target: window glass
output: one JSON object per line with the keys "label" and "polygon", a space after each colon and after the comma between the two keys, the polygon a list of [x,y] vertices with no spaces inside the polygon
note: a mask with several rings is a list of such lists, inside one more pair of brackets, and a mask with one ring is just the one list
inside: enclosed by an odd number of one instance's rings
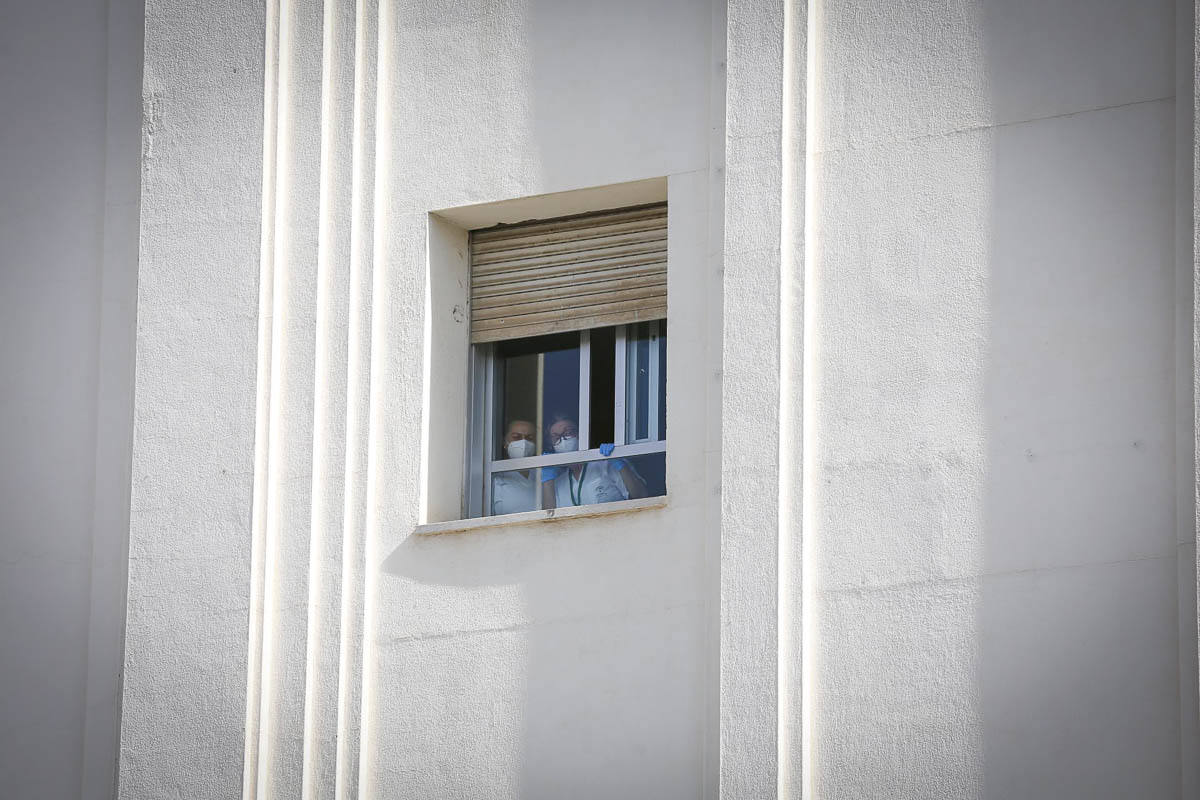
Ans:
{"label": "window glass", "polygon": [[658,398],[658,410],[659,418],[658,439],[666,440],[666,397],[667,353],[666,322],[661,320],[658,324],[657,344],[658,348],[658,384],[655,388]]}
{"label": "window glass", "polygon": [[637,456],[628,457],[624,459],[631,466],[646,488],[646,496],[650,497],[666,495],[665,465],[666,457],[665,451]]}
{"label": "window glass", "polygon": [[490,514],[494,515],[518,513],[536,510],[538,499],[537,495],[540,485],[540,469],[518,470],[493,473],[491,488],[491,503]]}
{"label": "window glass", "polygon": [[626,365],[626,439],[628,443],[666,439],[665,387],[666,383],[666,347],[665,322],[653,321],[628,326]]}
{"label": "window glass", "polygon": [[616,331],[614,327],[594,329],[590,331],[590,419],[588,448],[596,448],[605,442],[614,442],[615,381],[615,351]]}
{"label": "window glass", "polygon": [[543,506],[561,508],[583,505],[605,503],[665,494],[665,452],[638,456],[606,458],[562,466],[542,468]]}
{"label": "window glass", "polygon": [[562,413],[577,417],[579,404],[579,334],[571,333],[501,343],[497,348],[496,380],[498,385],[497,397],[501,399],[493,423],[500,435],[493,444],[492,459],[497,460],[513,457],[520,452],[519,448],[511,448],[507,445],[516,434],[514,427],[524,434],[528,428],[532,429],[532,451],[525,454],[531,456],[549,451],[549,446],[544,440],[545,425],[552,414]]}
{"label": "window glass", "polygon": [[[470,482],[471,514],[496,515],[665,495],[666,381],[665,321],[661,320],[488,344],[476,396],[485,434],[472,448],[478,461]],[[568,465],[563,458],[579,459]]]}
{"label": "window glass", "polygon": [[629,341],[632,356],[628,362],[632,371],[627,388],[633,395],[629,407],[633,412],[627,437],[629,441],[642,441],[649,438],[649,421],[648,417],[649,405],[649,337],[644,323],[636,326],[636,336]]}

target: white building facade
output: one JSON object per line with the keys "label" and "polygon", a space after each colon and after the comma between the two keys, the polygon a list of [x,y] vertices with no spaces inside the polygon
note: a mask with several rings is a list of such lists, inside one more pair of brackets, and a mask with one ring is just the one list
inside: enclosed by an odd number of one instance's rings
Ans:
{"label": "white building facade", "polygon": [[[1192,5],[1164,0],[743,2],[490,2],[149,0],[146,7],[141,208],[127,605],[117,793],[119,797],[1171,798],[1200,796],[1197,762],[1194,235],[1196,30]],[[494,225],[666,202],[666,497],[464,521],[471,433],[468,232]]]}

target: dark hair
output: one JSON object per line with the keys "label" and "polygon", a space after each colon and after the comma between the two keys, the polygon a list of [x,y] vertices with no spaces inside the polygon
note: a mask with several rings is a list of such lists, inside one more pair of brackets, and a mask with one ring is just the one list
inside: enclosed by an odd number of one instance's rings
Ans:
{"label": "dark hair", "polygon": [[550,415],[546,423],[545,428],[547,437],[548,437],[552,426],[558,422],[563,421],[569,421],[577,426],[577,421],[573,415],[569,414],[562,410],[558,410]]}

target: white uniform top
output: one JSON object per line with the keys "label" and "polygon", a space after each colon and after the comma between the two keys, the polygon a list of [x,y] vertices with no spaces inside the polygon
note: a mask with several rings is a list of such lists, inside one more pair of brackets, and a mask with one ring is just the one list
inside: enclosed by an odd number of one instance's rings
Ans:
{"label": "white uniform top", "polygon": [[587,462],[581,476],[577,478],[569,468],[559,469],[553,478],[555,487],[556,507],[563,508],[574,506],[610,502],[628,499],[628,491],[620,474],[621,469],[626,466],[626,462],[620,459]]}
{"label": "white uniform top", "polygon": [[530,471],[527,477],[518,471],[495,473],[493,477],[491,514],[496,515],[531,511],[535,509],[535,481],[536,471]]}

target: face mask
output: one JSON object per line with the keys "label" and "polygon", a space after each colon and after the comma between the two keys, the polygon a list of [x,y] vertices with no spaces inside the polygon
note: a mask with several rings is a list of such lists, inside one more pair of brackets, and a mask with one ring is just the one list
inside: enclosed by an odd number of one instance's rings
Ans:
{"label": "face mask", "polygon": [[522,458],[534,455],[535,444],[527,439],[519,439],[519,440],[507,442],[506,451],[509,458]]}
{"label": "face mask", "polygon": [[578,448],[578,438],[574,436],[569,437],[564,437],[557,442],[553,448],[556,453],[576,452]]}

